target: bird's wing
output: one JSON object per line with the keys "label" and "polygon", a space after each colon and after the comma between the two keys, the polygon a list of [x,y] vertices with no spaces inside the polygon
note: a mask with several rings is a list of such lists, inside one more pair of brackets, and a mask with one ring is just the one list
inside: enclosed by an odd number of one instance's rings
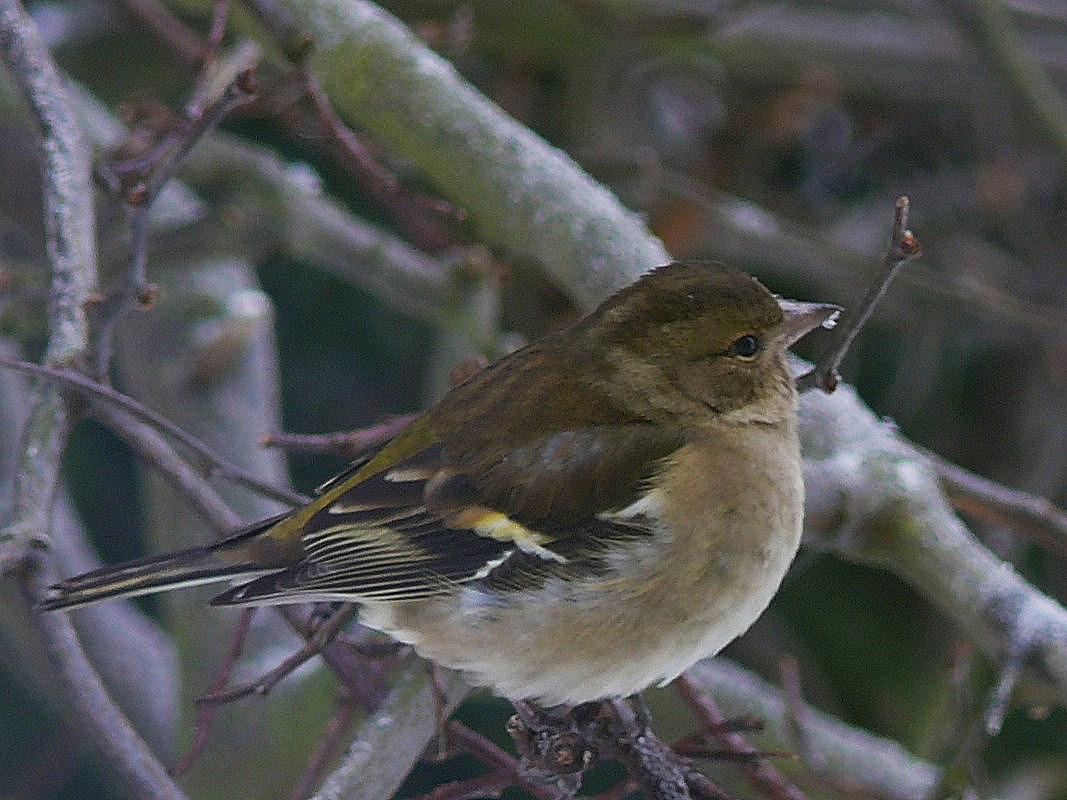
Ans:
{"label": "bird's wing", "polygon": [[457,585],[480,580],[496,586],[522,587],[562,572],[597,570],[610,543],[649,535],[648,520],[617,513],[639,497],[660,460],[677,447],[677,441],[655,426],[602,427],[541,435],[508,452],[469,465],[456,460],[423,422],[418,422],[367,462],[325,487],[322,497],[287,522],[300,525],[304,557],[298,564],[234,588],[215,599],[216,604],[261,604],[303,595],[309,599],[349,599],[412,600],[452,591]]}

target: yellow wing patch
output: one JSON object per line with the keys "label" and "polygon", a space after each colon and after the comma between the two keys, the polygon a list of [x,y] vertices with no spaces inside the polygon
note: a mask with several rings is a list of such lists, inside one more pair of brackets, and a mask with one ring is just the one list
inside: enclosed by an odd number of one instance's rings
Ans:
{"label": "yellow wing patch", "polygon": [[447,517],[446,522],[450,527],[469,529],[480,535],[499,541],[513,544],[523,551],[551,561],[566,563],[566,558],[544,546],[552,541],[550,537],[526,527],[500,512],[480,506],[470,506]]}

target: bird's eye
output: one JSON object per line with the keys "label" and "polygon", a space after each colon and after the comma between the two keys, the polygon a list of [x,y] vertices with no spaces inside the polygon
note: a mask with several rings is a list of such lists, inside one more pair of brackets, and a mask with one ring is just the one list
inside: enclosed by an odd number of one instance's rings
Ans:
{"label": "bird's eye", "polygon": [[761,351],[761,340],[755,335],[748,334],[740,337],[733,342],[730,347],[730,353],[742,359],[752,359]]}

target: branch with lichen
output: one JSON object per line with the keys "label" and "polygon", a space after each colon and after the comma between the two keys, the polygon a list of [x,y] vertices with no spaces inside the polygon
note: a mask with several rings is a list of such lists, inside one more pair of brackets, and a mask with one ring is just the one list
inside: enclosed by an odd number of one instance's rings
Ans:
{"label": "branch with lichen", "polygon": [[[366,3],[292,2],[296,13],[304,14],[319,44],[313,65],[340,107],[356,117],[390,149],[408,158],[456,202],[469,210],[488,241],[511,252],[539,257],[561,284],[587,307],[646,267],[666,260],[666,254],[638,221],[562,155],[507,118],[462,82],[451,68],[419,44],[401,25]],[[852,394],[845,392],[832,399],[805,398],[803,415],[809,491],[808,544],[830,548],[847,558],[885,566],[910,580],[994,656],[1006,656],[1009,677],[1026,663],[1051,682],[1061,698],[1066,694],[1067,666],[1063,665],[1067,624],[1063,609],[1033,588],[981,546],[950,511],[919,456],[868,412]],[[434,732],[432,721],[421,717],[419,726],[400,730],[401,744],[357,737],[343,766],[327,780],[324,796],[352,788],[371,765],[390,770],[389,781],[399,780]],[[375,719],[405,720],[429,707],[430,700],[419,692],[422,676],[410,668],[392,694],[393,703]],[[290,184],[301,200],[321,202],[316,188]],[[863,770],[873,754],[860,747],[853,758],[854,769]],[[440,276],[425,272],[428,297],[441,288]],[[55,450],[53,441],[34,433],[33,442]],[[396,758],[379,759],[383,747]],[[353,64],[359,80],[348,82]]]}
{"label": "branch with lichen", "polygon": [[359,0],[284,0],[280,3],[310,35],[315,45],[307,60],[340,113],[357,122],[395,155],[405,159],[434,183],[446,198],[467,212],[484,241],[515,256],[535,259],[581,306],[590,307],[646,270],[670,260],[660,241],[649,235],[639,218],[567,156],[517,122],[468,84],[449,62],[433,53],[400,22],[373,4]]}
{"label": "branch with lichen", "polygon": [[801,426],[807,490],[805,544],[831,551],[848,560],[876,565],[898,574],[946,614],[1011,676],[1025,666],[1030,677],[1049,688],[1062,703],[1067,702],[1067,611],[978,542],[951,507],[940,486],[936,470],[923,455],[865,407],[852,389],[845,387],[830,397],[808,393],[801,400]]}
{"label": "branch with lichen", "polygon": [[[97,281],[91,182],[91,151],[71,109],[66,87],[37,30],[17,0],[0,1],[0,44],[7,65],[38,125],[41,139],[40,157],[44,202],[46,248],[52,272],[48,311],[48,338],[45,360],[52,364],[74,364],[86,356],[89,334],[85,308]],[[91,730],[95,741],[119,770],[136,796],[179,799],[184,797],[113,702],[79,644],[70,618],[64,615],[36,616],[38,630],[69,698]],[[60,459],[66,444],[70,415],[64,396],[54,385],[40,384],[33,392],[21,446],[21,461],[13,493],[10,519],[0,533],[0,566],[9,571],[29,561],[32,548],[51,528]],[[20,583],[29,602],[38,597],[55,567],[47,555],[38,555],[38,569],[19,569]]]}
{"label": "branch with lichen", "polygon": [[[368,2],[288,1],[283,3],[305,27],[316,44],[311,61],[335,103],[395,152],[411,160],[454,202],[470,210],[491,243],[540,256],[553,276],[587,307],[600,300],[609,289],[643,268],[638,255],[662,249],[633,216],[608,209],[595,225],[580,222],[603,209],[587,201],[585,174],[559,161],[558,153],[509,119],[460,79],[451,66],[416,40],[402,24]],[[961,574],[989,581],[1007,592],[1002,576],[1011,573],[1012,598],[1026,598],[1027,608],[1039,609],[1047,644],[1067,640],[1067,615],[1060,606],[1023,581],[975,540],[947,506],[936,484],[921,483],[910,498],[890,472],[871,469],[865,476],[871,483],[871,497],[881,492],[907,500],[896,520],[914,532],[911,537],[880,542],[886,551],[876,559],[868,548],[854,547],[841,538],[837,548],[843,557],[881,564],[911,581],[964,626],[994,657],[1017,638],[1011,614],[989,614],[991,609],[971,592],[960,592],[923,574],[921,563],[896,550],[926,540],[936,544],[951,530],[953,547],[938,551],[940,568],[946,575]],[[834,440],[844,447],[843,432],[853,429],[854,420],[875,418],[850,391],[821,403],[805,399],[806,453],[817,443]],[[825,471],[809,469],[807,476],[812,513],[829,506],[825,498],[838,496]],[[876,424],[852,441],[842,457],[856,457],[870,447],[876,456],[886,443]],[[1053,662],[1066,661],[1053,678],[1061,697],[1067,697],[1067,652],[1045,654]],[[564,185],[544,208],[530,208],[551,180]],[[610,223],[616,229],[609,239],[556,242],[558,238],[578,240],[588,231],[601,231]],[[895,452],[909,451],[908,460],[922,473],[921,460],[902,440],[894,438]],[[596,259],[582,260],[582,247],[601,247]],[[615,247],[621,242],[642,242],[620,257]],[[558,226],[561,219],[575,221],[567,230]],[[819,418],[812,417],[812,408],[827,409]],[[813,533],[821,527],[815,521],[808,526]],[[524,237],[536,231],[536,242]],[[543,253],[535,245],[550,245]],[[974,571],[980,563],[989,569]]]}

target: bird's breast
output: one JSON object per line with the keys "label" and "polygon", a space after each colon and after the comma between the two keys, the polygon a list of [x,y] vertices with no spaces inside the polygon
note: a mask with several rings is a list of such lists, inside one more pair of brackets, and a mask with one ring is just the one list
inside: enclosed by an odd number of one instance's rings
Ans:
{"label": "bird's breast", "polygon": [[634,505],[617,513],[655,519],[655,534],[620,544],[611,554],[606,571],[576,579],[554,577],[533,590],[488,592],[474,584],[445,597],[403,604],[368,604],[363,615],[366,622],[413,644],[423,655],[470,674],[473,680],[512,698],[533,698],[551,704],[584,702],[608,696],[628,695],[674,677],[700,658],[711,656],[750,626],[774,596],[798,547],[801,529],[803,490],[795,430],[766,426],[725,427],[714,435],[690,443],[668,459],[653,488]]}

